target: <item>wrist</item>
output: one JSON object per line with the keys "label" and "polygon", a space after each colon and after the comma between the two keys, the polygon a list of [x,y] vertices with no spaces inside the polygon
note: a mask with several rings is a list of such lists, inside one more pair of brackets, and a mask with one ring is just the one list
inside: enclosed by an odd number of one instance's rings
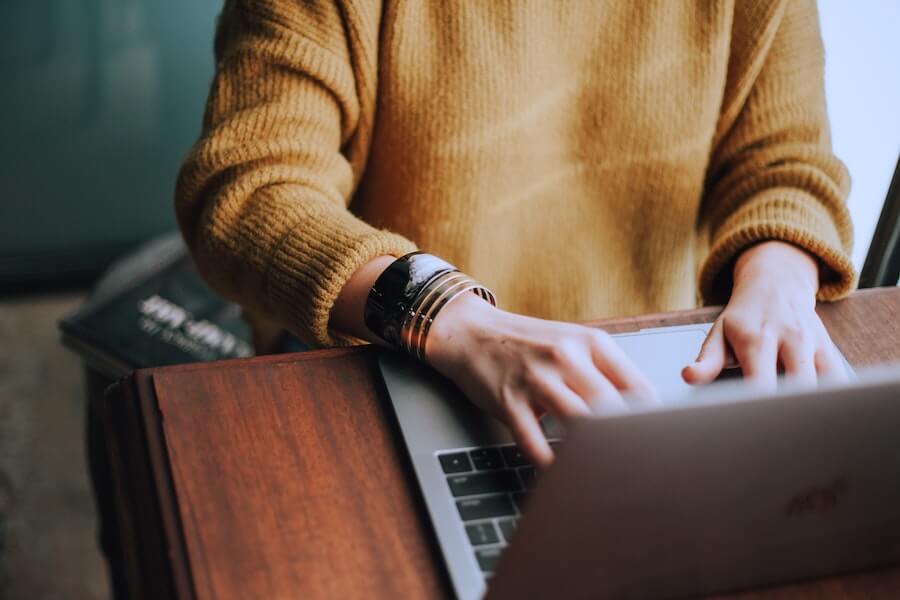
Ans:
{"label": "wrist", "polygon": [[819,282],[818,263],[812,255],[800,247],[782,241],[772,240],[754,245],[743,252],[736,260],[733,271],[733,277],[735,290],[744,285],[757,285],[762,281],[805,288],[814,296],[818,292]]}
{"label": "wrist", "polygon": [[425,351],[429,363],[439,371],[446,374],[461,357],[473,338],[473,333],[484,329],[490,320],[503,312],[474,293],[465,293],[446,305],[434,319],[426,344]]}
{"label": "wrist", "polygon": [[451,313],[459,311],[457,300],[473,295],[492,306],[497,302],[492,292],[469,276],[437,257],[417,250],[393,261],[381,274],[370,289],[364,311],[364,322],[371,332],[391,346],[419,360],[428,361],[426,349],[436,319],[446,308],[456,304]]}

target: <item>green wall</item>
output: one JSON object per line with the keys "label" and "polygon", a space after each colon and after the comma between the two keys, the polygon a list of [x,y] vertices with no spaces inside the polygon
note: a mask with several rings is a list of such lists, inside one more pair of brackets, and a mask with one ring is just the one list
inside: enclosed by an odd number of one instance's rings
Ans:
{"label": "green wall", "polygon": [[213,67],[212,38],[220,0],[4,0],[0,5],[0,183],[0,287],[9,288],[40,280],[95,274],[115,256],[144,239],[175,227],[172,203],[174,182],[179,163],[197,136]]}

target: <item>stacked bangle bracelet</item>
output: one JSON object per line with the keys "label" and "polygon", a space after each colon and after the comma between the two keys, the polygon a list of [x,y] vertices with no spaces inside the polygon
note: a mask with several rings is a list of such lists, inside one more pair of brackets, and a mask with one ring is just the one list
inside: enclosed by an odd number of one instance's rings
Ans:
{"label": "stacked bangle bracelet", "polygon": [[492,305],[496,305],[495,296],[490,290],[446,262],[434,256],[421,252],[413,252],[395,260],[376,281],[369,294],[365,307],[364,320],[367,328],[393,346],[422,361],[426,360],[425,352],[426,342],[431,326],[441,309],[464,293],[473,292]]}

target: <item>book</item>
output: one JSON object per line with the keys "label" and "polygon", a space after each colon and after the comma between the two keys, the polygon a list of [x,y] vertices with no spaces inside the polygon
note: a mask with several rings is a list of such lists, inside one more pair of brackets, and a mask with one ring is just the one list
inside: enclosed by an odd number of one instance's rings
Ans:
{"label": "book", "polygon": [[250,329],[241,317],[240,307],[215,293],[199,275],[180,236],[172,233],[155,240],[116,262],[101,279],[86,302],[59,322],[64,344],[78,353],[88,366],[111,378],[119,378],[139,368],[253,356]]}

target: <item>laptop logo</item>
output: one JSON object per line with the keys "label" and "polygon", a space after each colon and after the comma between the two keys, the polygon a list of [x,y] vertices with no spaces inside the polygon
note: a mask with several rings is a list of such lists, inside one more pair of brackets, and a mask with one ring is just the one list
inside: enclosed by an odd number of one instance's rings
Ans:
{"label": "laptop logo", "polygon": [[810,487],[791,498],[786,507],[786,515],[793,516],[809,513],[820,513],[830,511],[836,507],[841,497],[847,490],[849,486],[845,478],[840,477],[827,484]]}

